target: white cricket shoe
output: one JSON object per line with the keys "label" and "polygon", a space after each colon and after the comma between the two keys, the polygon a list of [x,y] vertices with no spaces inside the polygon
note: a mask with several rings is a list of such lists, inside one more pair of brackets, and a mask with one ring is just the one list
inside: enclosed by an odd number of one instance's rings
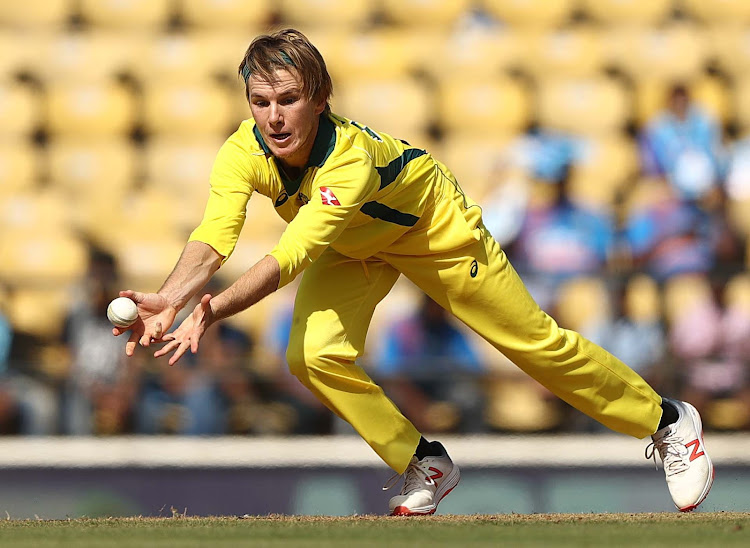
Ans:
{"label": "white cricket shoe", "polygon": [[[404,474],[404,484],[399,495],[392,497],[389,502],[391,515],[396,516],[428,515],[435,513],[439,503],[458,483],[460,479],[459,467],[453,463],[444,448],[440,444],[443,454],[439,456],[429,456],[419,461],[414,455]],[[394,486],[400,475],[394,475],[382,489],[387,490]]]}
{"label": "white cricket shoe", "polygon": [[676,422],[663,428],[651,436],[653,441],[646,449],[646,458],[654,458],[654,451],[657,450],[662,460],[668,487],[675,505],[682,512],[692,511],[705,500],[711,488],[715,474],[713,465],[704,446],[701,418],[696,409],[688,403],[664,398],[678,410],[679,417]]}

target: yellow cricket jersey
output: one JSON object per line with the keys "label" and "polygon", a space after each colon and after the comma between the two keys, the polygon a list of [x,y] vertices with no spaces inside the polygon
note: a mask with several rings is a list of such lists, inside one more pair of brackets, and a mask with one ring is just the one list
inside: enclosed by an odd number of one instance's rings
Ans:
{"label": "yellow cricket jersey", "polygon": [[210,194],[203,220],[189,239],[207,243],[226,259],[231,255],[244,223],[247,203],[254,191],[270,198],[277,212],[288,224],[278,244],[270,253],[281,266],[280,288],[290,282],[329,246],[343,255],[357,259],[364,259],[386,249],[408,231],[416,229],[433,189],[432,182],[437,174],[453,176],[424,150],[331,113],[323,113],[307,167],[297,179],[289,180],[264,142],[253,119],[245,120],[219,150],[210,178]]}

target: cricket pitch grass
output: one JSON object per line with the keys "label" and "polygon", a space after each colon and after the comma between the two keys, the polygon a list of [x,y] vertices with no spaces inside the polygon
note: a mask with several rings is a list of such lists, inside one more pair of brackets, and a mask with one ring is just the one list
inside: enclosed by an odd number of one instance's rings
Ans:
{"label": "cricket pitch grass", "polygon": [[311,516],[194,517],[177,514],[170,518],[111,518],[56,520],[0,520],[0,546],[5,547],[204,547],[268,546],[273,547],[372,547],[501,546],[638,547],[656,546],[703,547],[750,547],[750,513],[732,513],[728,512],[681,514],[676,513],[646,514],[515,514],[458,516],[444,515],[413,518],[374,516],[325,517]]}

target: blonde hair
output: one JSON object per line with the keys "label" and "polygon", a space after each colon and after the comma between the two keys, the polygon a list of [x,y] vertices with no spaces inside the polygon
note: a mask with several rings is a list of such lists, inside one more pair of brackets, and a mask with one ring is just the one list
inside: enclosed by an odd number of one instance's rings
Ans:
{"label": "blonde hair", "polygon": [[326,110],[330,110],[329,100],[333,92],[332,80],[327,70],[326,64],[321,54],[302,32],[293,29],[285,29],[274,33],[256,37],[249,46],[238,68],[239,75],[245,83],[246,96],[249,100],[248,78],[253,74],[266,81],[273,82],[277,80],[275,73],[278,69],[295,70],[301,79],[303,95],[310,100],[324,99],[326,103]]}

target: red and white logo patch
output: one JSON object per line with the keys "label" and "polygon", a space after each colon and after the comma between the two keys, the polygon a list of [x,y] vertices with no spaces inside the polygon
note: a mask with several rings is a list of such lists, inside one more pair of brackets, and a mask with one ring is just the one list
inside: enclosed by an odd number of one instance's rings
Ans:
{"label": "red and white logo patch", "polygon": [[324,186],[320,188],[321,197],[323,204],[328,205],[334,205],[339,206],[341,205],[332,190],[328,189],[328,188]]}

